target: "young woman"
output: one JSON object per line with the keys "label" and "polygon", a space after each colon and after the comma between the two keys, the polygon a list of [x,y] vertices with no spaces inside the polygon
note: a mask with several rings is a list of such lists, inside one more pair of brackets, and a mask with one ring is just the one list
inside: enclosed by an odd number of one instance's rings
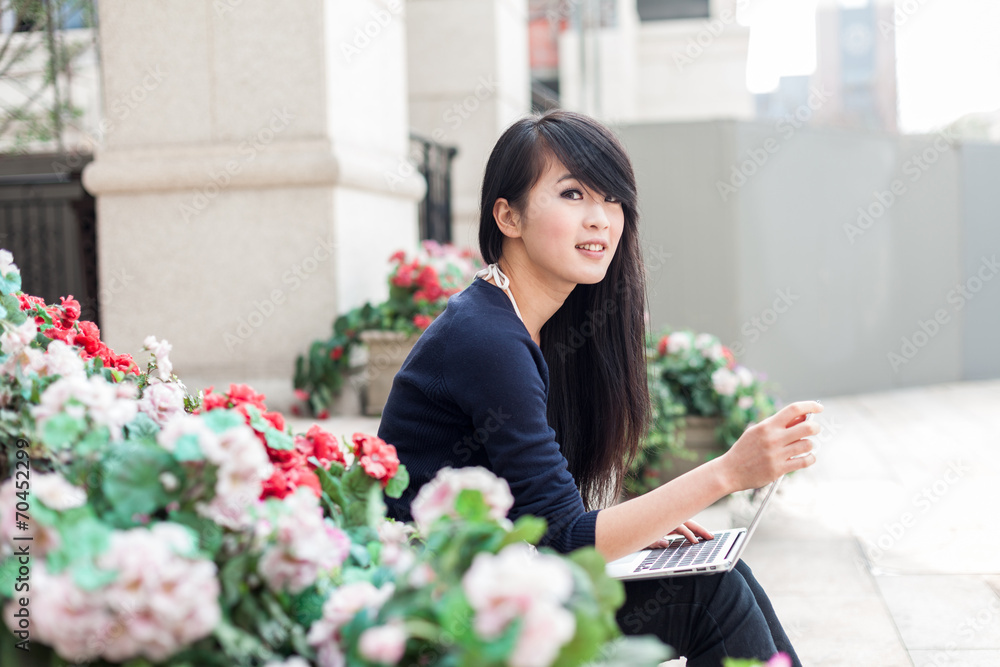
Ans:
{"label": "young woman", "polygon": [[[814,455],[790,458],[808,452],[819,427],[804,417],[823,408],[812,401],[793,403],[752,427],[723,455],[638,498],[616,504],[623,477],[650,419],[644,343],[645,280],[639,241],[636,185],[630,161],[615,135],[596,121],[580,114],[559,110],[517,121],[501,135],[487,163],[481,195],[479,246],[487,266],[423,333],[394,380],[377,435],[395,445],[412,481],[401,499],[387,499],[390,516],[409,521],[409,506],[417,491],[443,467],[484,466],[507,480],[515,500],[510,519],[529,513],[547,519],[548,531],[540,543],[561,552],[592,545],[609,561],[661,542],[667,535],[682,534],[692,541],[713,536],[690,517],[730,492],[764,486],[782,474],[815,463]],[[766,659],[783,650],[800,663],[767,597],[743,560],[733,571],[720,574],[623,582],[627,597],[616,618],[625,634],[655,634],[687,658],[689,667],[719,666],[724,656]]]}

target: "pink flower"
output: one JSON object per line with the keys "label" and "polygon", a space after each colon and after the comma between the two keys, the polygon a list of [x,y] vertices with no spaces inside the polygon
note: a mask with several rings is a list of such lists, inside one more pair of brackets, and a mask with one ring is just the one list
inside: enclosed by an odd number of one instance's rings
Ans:
{"label": "pink flower", "polygon": [[666,348],[668,354],[675,354],[692,349],[693,344],[693,337],[691,333],[686,331],[678,331],[670,334],[668,340]]}
{"label": "pink flower", "polygon": [[477,466],[454,469],[448,467],[442,468],[432,480],[421,487],[411,506],[411,512],[415,521],[423,532],[427,532],[434,521],[443,516],[458,517],[455,502],[460,492],[465,489],[473,489],[481,492],[486,503],[490,509],[489,516],[496,520],[504,520],[514,501],[507,482],[484,468]]}
{"label": "pink flower", "polygon": [[713,372],[711,377],[714,390],[721,396],[730,396],[734,394],[739,386],[739,379],[736,374],[726,368],[720,368]]}
{"label": "pink flower", "polygon": [[307,637],[308,644],[317,647],[318,661],[321,667],[342,667],[345,663],[344,655],[339,645],[341,627],[348,622],[360,611],[367,608],[376,612],[391,597],[395,590],[395,585],[390,582],[377,589],[370,582],[362,581],[345,585],[334,591],[323,605],[323,616],[310,627]]}
{"label": "pink flower", "polygon": [[168,356],[173,347],[167,340],[158,341],[153,335],[145,337],[143,346],[156,359],[157,371],[160,379],[165,382],[169,381],[171,376],[173,366]]}
{"label": "pink flower", "polygon": [[393,619],[388,624],[369,628],[362,633],[359,639],[359,651],[365,659],[375,663],[395,665],[404,655],[407,636],[401,622],[397,619]]}
{"label": "pink flower", "polygon": [[146,414],[161,427],[176,416],[185,412],[184,403],[185,391],[181,386],[175,383],[161,382],[156,382],[147,385],[144,389],[142,396],[138,403],[138,410]]}
{"label": "pink flower", "polygon": [[463,591],[475,612],[474,629],[485,639],[497,638],[514,618],[523,618],[524,622],[510,662],[513,667],[547,667],[556,659],[562,646],[572,638],[576,630],[575,616],[562,605],[571,597],[573,589],[572,573],[559,557],[535,552],[531,546],[521,541],[507,546],[497,554],[478,553],[462,580]]}
{"label": "pink flower", "polygon": [[278,521],[274,529],[276,543],[265,550],[258,564],[258,571],[272,590],[298,593],[314,583],[322,571],[328,571],[342,564],[349,552],[350,540],[345,534],[325,519],[317,497],[310,489],[301,487],[281,501],[286,512]]}
{"label": "pink flower", "polygon": [[766,664],[765,667],[791,667],[792,663],[790,656],[782,651],[772,656]]}

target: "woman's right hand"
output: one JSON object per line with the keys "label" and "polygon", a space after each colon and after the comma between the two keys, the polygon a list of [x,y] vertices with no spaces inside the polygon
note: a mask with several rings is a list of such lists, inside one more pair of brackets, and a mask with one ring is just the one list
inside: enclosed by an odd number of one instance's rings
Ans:
{"label": "woman's right hand", "polygon": [[814,446],[811,440],[803,439],[820,433],[820,425],[814,420],[807,420],[807,414],[823,412],[823,406],[815,401],[801,401],[787,405],[773,415],[749,427],[724,455],[719,458],[725,474],[734,490],[760,488],[786,473],[807,467],[816,462],[816,456],[811,453],[796,459],[790,457],[810,452]]}

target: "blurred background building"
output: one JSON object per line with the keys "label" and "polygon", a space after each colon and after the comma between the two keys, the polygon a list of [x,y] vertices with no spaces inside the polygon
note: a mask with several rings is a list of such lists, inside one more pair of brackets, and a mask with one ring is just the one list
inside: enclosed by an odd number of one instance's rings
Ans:
{"label": "blurred background building", "polygon": [[72,292],[115,349],[136,354],[148,333],[171,340],[177,371],[197,385],[245,380],[266,393],[277,408],[290,401],[293,358],[326,333],[336,313],[385,294],[386,257],[427,237],[477,247],[479,188],[486,157],[504,127],[530,111],[561,107],[595,115],[618,132],[631,152],[639,180],[653,328],[668,325],[711,332],[735,348],[742,363],[768,372],[787,398],[1000,376],[1000,355],[991,341],[1000,321],[1000,288],[989,263],[1000,246],[1000,76],[1000,5],[974,0],[440,0],[274,3],[258,0],[136,2],[123,0],[0,3],[0,105],[0,242],[24,270],[25,289],[51,300]]}

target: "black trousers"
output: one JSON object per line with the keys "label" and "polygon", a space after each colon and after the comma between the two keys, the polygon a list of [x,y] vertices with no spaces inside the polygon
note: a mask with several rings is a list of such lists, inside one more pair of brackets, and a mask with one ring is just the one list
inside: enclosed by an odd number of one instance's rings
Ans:
{"label": "black trousers", "polygon": [[732,571],[718,574],[624,581],[626,600],[615,616],[619,626],[625,635],[654,634],[686,658],[688,667],[721,667],[723,657],[752,658],[765,661],[781,650],[791,656],[793,667],[801,667],[801,663],[780,623],[766,594],[745,562],[741,559]]}

